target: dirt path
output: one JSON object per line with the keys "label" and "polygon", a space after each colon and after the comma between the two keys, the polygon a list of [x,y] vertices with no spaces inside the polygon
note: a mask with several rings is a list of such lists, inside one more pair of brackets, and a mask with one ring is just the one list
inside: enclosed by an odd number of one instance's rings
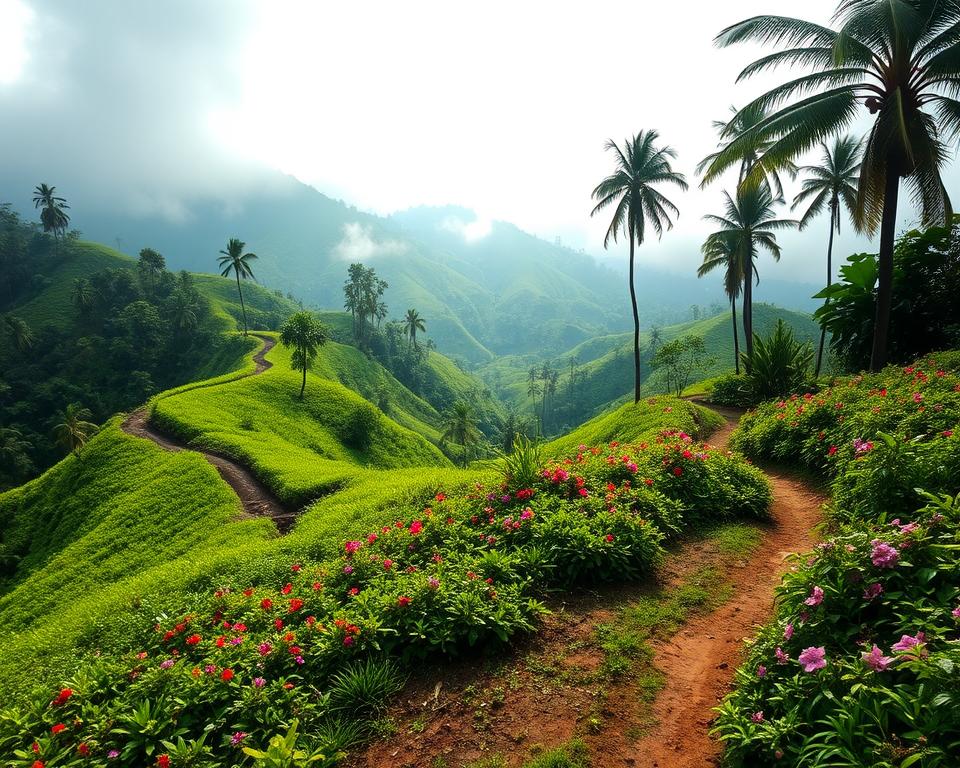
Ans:
{"label": "dirt path", "polygon": [[[519,766],[540,747],[550,748],[578,736],[588,743],[595,768],[688,768],[718,765],[721,746],[708,736],[715,704],[729,691],[734,671],[742,658],[743,643],[772,612],[774,590],[786,568],[784,556],[810,547],[825,497],[799,479],[775,469],[766,469],[774,494],[770,525],[764,526],[762,544],[745,561],[725,557],[710,540],[688,540],[673,550],[655,583],[621,586],[559,600],[541,631],[501,656],[433,664],[412,680],[391,715],[398,727],[397,733],[352,757],[350,768],[456,768],[499,753],[510,768]],[[652,643],[652,667],[639,677],[604,678],[605,655],[596,628],[606,626],[616,635],[621,610],[658,593],[669,595],[682,586],[718,578],[730,582],[730,599],[691,618],[675,635]],[[717,408],[728,421],[709,442],[725,447],[741,413]],[[658,677],[664,686],[653,693]]]}
{"label": "dirt path", "polygon": [[[251,472],[229,457],[219,453],[196,448],[177,438],[162,432],[149,422],[146,408],[140,408],[129,415],[120,426],[127,434],[150,440],[168,451],[191,450],[202,454],[218,471],[222,478],[233,488],[240,500],[245,514],[251,516],[267,516],[273,519],[279,531],[284,534],[291,528],[299,513],[285,508],[268,489],[253,476]],[[273,365],[265,356],[275,345],[275,340],[270,337],[253,334],[263,341],[261,349],[254,355],[255,370],[238,378],[261,374]]]}

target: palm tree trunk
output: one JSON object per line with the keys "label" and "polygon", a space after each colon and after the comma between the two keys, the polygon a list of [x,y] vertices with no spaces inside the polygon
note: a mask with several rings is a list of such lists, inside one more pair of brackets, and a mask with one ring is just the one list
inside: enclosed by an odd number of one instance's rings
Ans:
{"label": "palm tree trunk", "polygon": [[745,272],[745,277],[743,301],[743,324],[745,337],[746,351],[745,367],[746,373],[750,373],[753,350],[752,305],[753,270],[752,257],[748,257]]}
{"label": "palm tree trunk", "polygon": [[248,335],[247,333],[248,329],[244,303],[240,281],[239,272],[235,270],[235,274],[237,283],[238,291],[241,303],[244,327],[244,336]]}
{"label": "palm tree trunk", "polygon": [[870,365],[871,371],[877,372],[886,365],[889,327],[892,298],[893,264],[896,218],[900,181],[896,163],[888,162],[880,236],[880,243],[878,261],[878,276],[877,299],[873,343]]}
{"label": "palm tree trunk", "polygon": [[629,280],[632,309],[634,324],[634,362],[635,384],[635,393],[634,404],[638,403],[640,399],[640,355],[639,332],[639,319],[634,279],[634,234],[631,228],[630,234]]}
{"label": "palm tree trunk", "polygon": [[[832,282],[832,250],[835,224],[838,212],[838,200],[835,195],[831,202],[830,234],[829,235],[827,257],[827,279],[826,286],[829,287]],[[821,332],[815,369],[815,378],[819,377],[821,370],[826,331],[826,325],[821,328]],[[829,298],[827,298],[824,304],[829,304]]]}
{"label": "palm tree trunk", "polygon": [[299,394],[299,398],[303,399],[304,394],[305,390],[307,367],[305,363],[302,372],[302,382],[301,389]]}
{"label": "palm tree trunk", "polygon": [[740,365],[739,363],[740,357],[738,333],[735,298],[731,300],[733,334],[735,354],[735,371],[738,376],[740,373]]}

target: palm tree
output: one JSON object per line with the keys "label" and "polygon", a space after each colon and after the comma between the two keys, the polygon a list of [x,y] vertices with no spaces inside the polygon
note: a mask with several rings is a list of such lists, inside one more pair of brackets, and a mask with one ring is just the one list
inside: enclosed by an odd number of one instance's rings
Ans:
{"label": "palm tree", "polygon": [[954,0],[842,0],[833,18],[838,30],[794,18],[767,15],[750,18],[721,31],[715,41],[722,46],[748,41],[772,44],[779,49],[755,61],[741,72],[738,81],[785,64],[807,66],[810,71],[765,93],[742,109],[769,113],[752,127],[735,134],[710,165],[704,180],[715,178],[746,154],[765,145],[761,162],[750,174],[749,182],[758,182],[760,170],[780,169],[827,137],[844,131],[863,106],[875,117],[864,148],[853,218],[854,228],[871,234],[880,231],[876,309],[870,367],[876,371],[886,363],[892,292],[895,229],[901,179],[905,179],[920,210],[923,226],[951,221],[952,207],[940,174],[948,155],[946,143],[960,137],[960,103],[957,85],[960,80],[960,5]]}
{"label": "palm tree", "polygon": [[255,279],[249,262],[258,258],[254,253],[243,253],[245,243],[236,238],[231,238],[228,242],[227,249],[219,251],[221,255],[218,259],[218,264],[221,269],[221,276],[228,277],[232,270],[235,275],[240,298],[244,325],[244,335],[246,336],[248,332],[247,320],[240,282],[241,278]]}
{"label": "palm tree", "polygon": [[6,314],[3,319],[3,324],[13,343],[20,352],[26,352],[32,348],[35,342],[35,335],[27,322],[20,318],[11,314]]}
{"label": "palm tree", "polygon": [[539,383],[540,372],[536,366],[533,366],[529,369],[527,378],[528,382],[527,393],[532,401],[532,407],[533,413],[538,425],[538,434],[542,432],[541,426],[542,426],[537,410],[537,399],[540,394],[541,390]]}
{"label": "palm tree", "polygon": [[592,196],[597,202],[590,215],[596,215],[610,205],[616,203],[614,214],[604,239],[604,249],[612,238],[615,243],[619,234],[624,234],[629,239],[629,279],[634,325],[635,404],[640,398],[640,367],[639,320],[634,279],[634,247],[643,243],[648,220],[660,238],[665,228],[672,228],[671,214],[678,217],[679,212],[675,205],[654,187],[659,184],[673,184],[685,191],[688,186],[683,174],[673,171],[670,160],[676,157],[675,151],[668,146],[657,148],[658,131],[640,131],[633,139],[627,139],[623,150],[611,139],[606,144],[606,150],[616,152],[616,170],[593,190]]}
{"label": "palm tree", "polygon": [[466,466],[468,458],[468,450],[479,444],[482,436],[477,427],[473,409],[469,404],[463,401],[457,401],[443,416],[441,443],[452,442],[462,447],[462,465]]}
{"label": "palm tree", "polygon": [[773,211],[774,200],[768,184],[740,185],[735,200],[725,191],[726,207],[726,216],[707,215],[703,218],[721,225],[721,229],[709,235],[702,248],[703,254],[722,254],[726,249],[735,254],[735,259],[739,266],[735,270],[742,270],[743,300],[743,324],[747,350],[747,368],[753,352],[752,291],[756,271],[754,263],[759,247],[768,250],[777,262],[782,252],[776,240],[775,231],[798,226],[798,221],[777,219]]}
{"label": "palm tree", "polygon": [[95,291],[91,282],[87,277],[79,277],[74,279],[71,300],[78,314],[84,317],[92,309],[95,299]]}
{"label": "palm tree", "polygon": [[[738,135],[751,128],[764,118],[765,114],[758,110],[739,110],[735,107],[730,107],[734,117],[727,121],[713,121],[713,125],[721,137],[720,150],[704,158],[697,166],[697,173],[702,174],[716,160],[720,153],[732,140],[726,137]],[[744,149],[743,155],[740,160],[738,187],[751,175],[753,168],[759,164],[764,175],[764,180],[768,185],[775,200],[782,201],[783,195],[783,185],[777,168],[767,168],[762,166],[763,155],[772,142],[761,142],[756,145]],[[791,178],[795,178],[797,169],[792,163],[787,163],[783,169]],[[709,183],[705,177],[701,184],[701,189]]]}
{"label": "palm tree", "polygon": [[98,426],[87,420],[92,417],[90,411],[76,403],[70,403],[60,414],[61,421],[55,426],[53,431],[55,439],[69,452],[79,456],[81,450],[91,435],[98,431]]}
{"label": "palm tree", "polygon": [[405,330],[410,339],[411,345],[416,347],[416,335],[418,330],[424,332],[426,331],[425,326],[425,322],[416,309],[408,309],[404,321]]}
{"label": "palm tree", "polygon": [[732,324],[735,359],[735,371],[739,376],[740,368],[739,334],[737,325],[736,302],[741,294],[744,283],[744,266],[739,257],[741,252],[735,247],[732,235],[708,239],[702,246],[703,262],[698,269],[697,276],[703,277],[717,268],[724,268],[724,290],[730,302],[732,314]]}
{"label": "palm tree", "polygon": [[36,208],[41,210],[41,222],[44,232],[52,232],[56,239],[65,232],[70,220],[65,210],[69,208],[64,198],[57,196],[55,188],[44,183],[35,188],[33,201]]}
{"label": "palm tree", "polygon": [[299,398],[303,398],[305,388],[307,371],[321,346],[326,343],[329,337],[326,326],[309,311],[301,311],[294,313],[280,328],[280,340],[283,345],[293,347],[291,362],[293,369],[302,372],[302,381]]}
{"label": "palm tree", "polygon": [[[831,215],[827,254],[827,288],[832,284],[832,252],[834,233],[839,234],[841,222],[840,205],[842,201],[852,219],[856,209],[857,185],[860,169],[859,154],[861,142],[848,135],[836,138],[831,146],[822,143],[822,165],[804,166],[800,170],[810,175],[802,182],[802,191],[794,198],[791,210],[796,209],[800,204],[809,202],[806,211],[800,219],[800,229],[805,228],[828,204]],[[825,325],[821,331],[815,367],[815,377],[820,375],[826,331]]]}

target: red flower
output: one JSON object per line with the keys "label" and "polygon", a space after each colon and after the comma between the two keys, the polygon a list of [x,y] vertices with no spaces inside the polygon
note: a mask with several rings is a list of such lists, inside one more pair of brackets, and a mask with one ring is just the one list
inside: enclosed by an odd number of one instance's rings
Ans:
{"label": "red flower", "polygon": [[412,601],[410,597],[404,596],[399,596],[397,602],[400,607],[405,607],[409,606]]}
{"label": "red flower", "polygon": [[828,456],[832,456],[836,454],[837,450],[837,446],[833,445],[831,445],[828,450]]}
{"label": "red flower", "polygon": [[32,768],[45,768],[45,764],[40,760],[36,760],[32,765]]}
{"label": "red flower", "polygon": [[605,539],[608,543],[612,543],[614,541],[615,537],[611,534],[607,534],[605,538]]}
{"label": "red flower", "polygon": [[446,497],[444,493],[440,492],[438,493],[437,493],[435,498],[437,502],[441,502],[445,501]]}
{"label": "red flower", "polygon": [[645,478],[644,481],[645,485],[649,487],[653,485],[653,480],[650,478]]}
{"label": "red flower", "polygon": [[267,611],[271,610],[272,606],[272,601],[268,598],[266,598],[261,601],[260,605],[263,610]]}
{"label": "red flower", "polygon": [[84,742],[83,742],[78,745],[77,751],[80,756],[85,757],[90,756],[90,749],[88,745]]}
{"label": "red flower", "polygon": [[221,674],[221,678],[224,682],[228,682],[233,679],[234,673],[232,669],[227,668],[223,670]]}
{"label": "red flower", "polygon": [[223,648],[225,644],[225,637],[223,636],[219,636],[215,642],[215,643],[218,648]]}
{"label": "red flower", "polygon": [[73,694],[73,690],[69,688],[63,688],[55,699],[51,702],[51,706],[56,707],[64,705],[70,698]]}
{"label": "red flower", "polygon": [[303,567],[299,564],[295,564],[291,566],[291,571],[296,572],[294,573],[299,572],[302,568]]}
{"label": "red flower", "polygon": [[277,630],[283,629],[284,623],[281,619],[277,618],[274,622],[274,625]]}
{"label": "red flower", "polygon": [[683,471],[681,467],[678,466],[673,469],[673,473],[676,477],[680,477],[683,473]]}
{"label": "red flower", "polygon": [[253,595],[254,590],[253,588],[249,588],[244,590],[242,594],[246,597],[249,597]]}
{"label": "red flower", "polygon": [[411,524],[409,530],[412,535],[418,535],[422,531],[423,525],[420,520],[414,520]]}
{"label": "red flower", "polygon": [[156,764],[157,768],[170,768],[170,757],[165,754],[158,756]]}
{"label": "red flower", "polygon": [[315,591],[320,591],[323,587],[322,583],[318,582],[314,582],[312,585],[312,589]]}
{"label": "red flower", "polygon": [[59,723],[54,725],[51,729],[51,734],[56,735],[67,729],[65,724]]}
{"label": "red flower", "polygon": [[196,634],[192,634],[194,635],[189,636],[186,640],[187,645],[196,645],[200,643],[202,639],[200,635]]}
{"label": "red flower", "polygon": [[294,612],[299,610],[304,606],[304,601],[298,598],[290,599],[289,610],[290,612]]}

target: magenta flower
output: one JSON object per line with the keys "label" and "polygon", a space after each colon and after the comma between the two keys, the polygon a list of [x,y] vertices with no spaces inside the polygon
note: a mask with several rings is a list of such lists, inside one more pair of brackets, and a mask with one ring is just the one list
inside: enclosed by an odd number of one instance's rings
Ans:
{"label": "magenta flower", "polygon": [[763,711],[756,711],[751,716],[751,721],[754,723],[763,723],[765,719],[764,716]]}
{"label": "magenta flower", "polygon": [[434,577],[428,577],[428,585],[430,589],[438,589],[440,585],[439,580]]}
{"label": "magenta flower", "polygon": [[171,668],[175,664],[174,660],[170,659],[166,659],[159,665],[161,670],[166,670]]}
{"label": "magenta flower", "polygon": [[909,534],[913,532],[919,528],[919,525],[915,522],[911,522],[906,524],[899,526],[900,532],[905,535]]}
{"label": "magenta flower", "polygon": [[902,635],[900,640],[891,647],[893,651],[910,652],[916,652],[921,658],[926,657],[927,653],[925,649],[925,634],[919,631],[916,636]]}
{"label": "magenta flower", "polygon": [[875,538],[871,543],[872,547],[871,554],[871,560],[874,566],[885,568],[894,568],[899,558],[899,553],[896,548]]}
{"label": "magenta flower", "polygon": [[798,660],[804,671],[809,673],[823,668],[827,665],[825,654],[825,647],[809,647],[803,650],[799,655]]}
{"label": "magenta flower", "polygon": [[868,452],[874,448],[872,442],[866,441],[859,438],[856,438],[853,443],[855,454],[863,454]]}
{"label": "magenta flower", "polygon": [[235,746],[239,745],[243,740],[247,738],[247,733],[240,731],[236,731],[231,737],[231,745]]}
{"label": "magenta flower", "polygon": [[775,654],[778,664],[786,664],[790,657],[778,646],[775,650]]}
{"label": "magenta flower", "polygon": [[265,685],[266,681],[263,677],[257,677],[253,679],[253,685],[257,688],[261,688]]}
{"label": "magenta flower", "polygon": [[951,612],[954,618],[960,619],[960,605]]}
{"label": "magenta flower", "polygon": [[874,671],[878,672],[886,670],[895,660],[895,658],[884,656],[880,648],[875,643],[870,651],[861,653],[862,660]]}
{"label": "magenta flower", "polygon": [[107,758],[112,760],[117,758],[120,756],[120,752],[117,750],[110,750],[107,754]]}
{"label": "magenta flower", "polygon": [[791,639],[794,633],[794,626],[792,623],[788,623],[785,628],[784,637],[787,641]]}
{"label": "magenta flower", "polygon": [[865,588],[863,595],[865,599],[871,600],[883,594],[884,590],[882,584],[878,583],[874,583]]}
{"label": "magenta flower", "polygon": [[264,642],[258,646],[258,651],[261,656],[265,656],[270,654],[272,650],[272,646],[268,643]]}
{"label": "magenta flower", "polygon": [[343,572],[345,575],[349,575],[353,573],[354,569],[351,565],[347,565],[343,568]]}
{"label": "magenta flower", "polygon": [[767,673],[766,667],[760,664],[757,668],[757,677],[761,678],[765,677]]}
{"label": "magenta flower", "polygon": [[808,606],[814,607],[818,606],[822,603],[824,595],[822,588],[818,586],[814,586],[812,589],[811,594],[804,602]]}
{"label": "magenta flower", "polygon": [[345,551],[349,556],[358,551],[361,546],[361,541],[347,541],[345,544]]}
{"label": "magenta flower", "polygon": [[205,673],[209,675],[212,675],[216,673],[216,667],[213,665],[206,665],[204,669]]}
{"label": "magenta flower", "polygon": [[302,656],[298,655],[295,657],[295,661],[298,665],[302,665],[306,662],[305,661]]}

